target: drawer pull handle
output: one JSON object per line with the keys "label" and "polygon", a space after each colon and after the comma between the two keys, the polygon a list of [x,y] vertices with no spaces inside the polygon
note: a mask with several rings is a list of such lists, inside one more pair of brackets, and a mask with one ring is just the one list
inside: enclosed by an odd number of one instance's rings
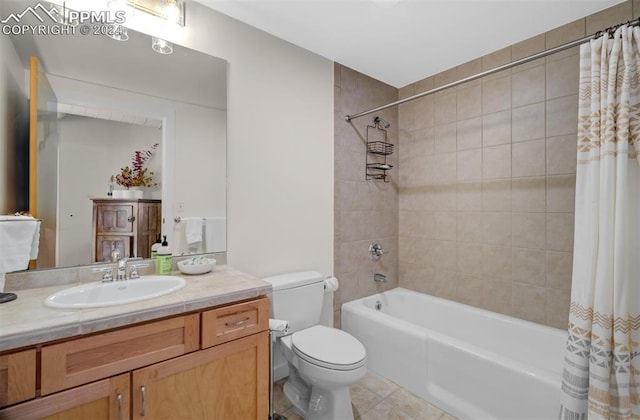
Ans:
{"label": "drawer pull handle", "polygon": [[122,394],[118,392],[117,397],[118,416],[118,420],[122,420]]}
{"label": "drawer pull handle", "polygon": [[229,327],[238,326],[246,323],[250,321],[250,319],[248,316],[246,319],[234,322],[226,322],[225,325]]}
{"label": "drawer pull handle", "polygon": [[143,418],[146,414],[146,393],[144,385],[143,387],[142,385],[140,389],[141,391],[141,415]]}

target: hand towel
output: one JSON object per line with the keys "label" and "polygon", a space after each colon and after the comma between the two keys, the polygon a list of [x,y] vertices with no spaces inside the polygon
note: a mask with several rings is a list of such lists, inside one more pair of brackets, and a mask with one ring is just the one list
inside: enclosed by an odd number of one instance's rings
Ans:
{"label": "hand towel", "polygon": [[204,245],[205,252],[222,252],[226,251],[226,217],[209,217],[205,219],[205,247]]}
{"label": "hand towel", "polygon": [[202,241],[203,218],[188,218],[184,219],[186,222],[185,231],[185,235],[187,244],[192,244],[197,243]]}
{"label": "hand towel", "polygon": [[37,251],[39,240],[39,232],[40,222],[32,217],[26,216],[0,216],[0,273],[6,273],[28,269],[29,260],[33,254],[37,259]]}

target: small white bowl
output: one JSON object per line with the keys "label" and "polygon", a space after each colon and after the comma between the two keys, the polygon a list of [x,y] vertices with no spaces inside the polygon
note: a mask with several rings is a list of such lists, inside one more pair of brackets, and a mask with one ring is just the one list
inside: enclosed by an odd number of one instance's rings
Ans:
{"label": "small white bowl", "polygon": [[176,264],[180,272],[187,274],[193,275],[202,274],[210,272],[214,268],[216,264],[216,260],[214,259],[203,257],[193,257],[193,258],[186,260],[181,261]]}

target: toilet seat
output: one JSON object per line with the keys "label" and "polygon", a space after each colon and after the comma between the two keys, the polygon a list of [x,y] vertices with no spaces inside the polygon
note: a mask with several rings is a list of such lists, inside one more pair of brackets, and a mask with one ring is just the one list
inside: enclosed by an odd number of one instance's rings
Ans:
{"label": "toilet seat", "polygon": [[310,328],[297,332],[292,335],[292,348],[295,354],[302,359],[314,365],[335,370],[353,370],[363,366],[366,362],[366,351],[364,347],[356,338],[341,330],[320,325],[317,325]]}

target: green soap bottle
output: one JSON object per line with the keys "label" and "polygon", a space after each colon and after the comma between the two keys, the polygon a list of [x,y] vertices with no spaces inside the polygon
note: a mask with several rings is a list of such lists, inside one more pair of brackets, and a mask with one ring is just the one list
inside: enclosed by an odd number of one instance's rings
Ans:
{"label": "green soap bottle", "polygon": [[165,236],[163,236],[163,240],[160,247],[158,248],[156,256],[156,274],[163,275],[170,275],[172,272],[172,253]]}

